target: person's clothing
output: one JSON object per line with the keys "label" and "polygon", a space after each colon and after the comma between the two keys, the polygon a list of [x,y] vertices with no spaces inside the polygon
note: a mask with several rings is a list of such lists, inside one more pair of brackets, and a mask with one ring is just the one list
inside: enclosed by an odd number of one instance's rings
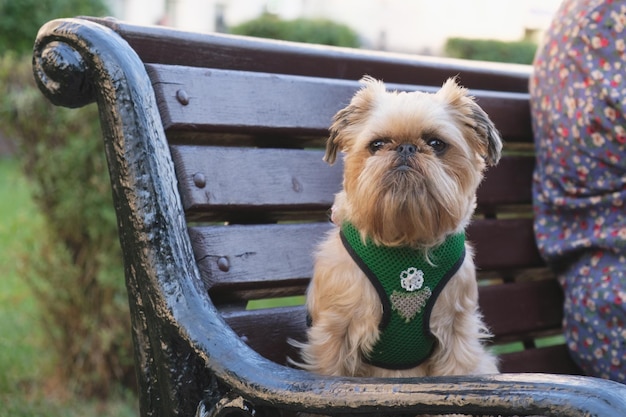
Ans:
{"label": "person's clothing", "polygon": [[564,320],[567,343],[574,359],[586,373],[626,383],[626,182],[626,2],[594,0],[564,0],[554,18],[534,61],[534,72],[530,80],[531,110],[537,158],[533,189],[536,240],[541,253],[558,272],[565,292]]}

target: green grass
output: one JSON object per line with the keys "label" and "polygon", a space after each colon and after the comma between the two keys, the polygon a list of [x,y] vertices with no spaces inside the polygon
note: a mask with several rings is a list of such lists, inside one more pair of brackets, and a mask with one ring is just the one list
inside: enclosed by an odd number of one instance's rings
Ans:
{"label": "green grass", "polygon": [[283,307],[304,305],[305,301],[305,297],[303,294],[302,296],[298,296],[280,297],[264,299],[254,300],[248,301],[247,306],[247,310],[253,310],[270,308],[279,307]]}
{"label": "green grass", "polygon": [[0,417],[32,417],[45,415],[49,417],[108,416],[130,417],[138,415],[136,400],[127,395],[105,401],[91,401],[75,398],[54,385],[52,358],[46,348],[44,334],[39,324],[37,304],[28,285],[20,275],[20,264],[23,254],[34,249],[44,223],[32,199],[32,191],[21,172],[17,161],[0,157],[0,236]]}
{"label": "green grass", "polygon": [[8,160],[0,160],[0,167],[0,235],[0,271],[2,278],[0,282],[0,393],[12,393],[17,386],[22,386],[29,380],[36,379],[43,366],[38,363],[32,363],[33,359],[46,359],[34,348],[40,341],[36,340],[38,336],[33,330],[33,324],[36,320],[36,306],[26,283],[18,276],[20,255],[28,250],[28,240],[35,235],[42,222],[32,203],[28,187],[20,173],[16,162]]}

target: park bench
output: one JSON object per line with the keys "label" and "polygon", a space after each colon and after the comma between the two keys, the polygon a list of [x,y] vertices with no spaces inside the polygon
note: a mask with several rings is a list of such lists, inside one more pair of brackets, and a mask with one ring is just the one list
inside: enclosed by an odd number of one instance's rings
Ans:
{"label": "park bench", "polygon": [[[626,385],[583,376],[568,356],[561,329],[563,299],[559,285],[537,252],[532,228],[531,181],[534,162],[527,88],[530,67],[336,48],[133,25],[111,19],[79,18],[50,21],[38,33],[33,60],[36,79],[44,95],[55,104],[76,108],[95,101],[98,105],[124,257],[142,416],[289,416],[301,411],[332,415],[402,415],[456,413],[480,415],[626,416]],[[319,376],[287,366],[287,357],[298,357],[286,340],[305,338],[305,310],[300,301],[312,272],[312,249],[331,226],[327,213],[341,182],[341,162],[331,167],[322,162],[324,142],[332,115],[347,104],[364,73],[382,79],[393,89],[434,91],[450,76],[458,76],[494,121],[506,141],[505,154],[499,165],[489,170],[480,189],[476,217],[467,233],[477,250],[481,307],[495,336],[492,344],[502,358],[501,375],[384,379]]]}

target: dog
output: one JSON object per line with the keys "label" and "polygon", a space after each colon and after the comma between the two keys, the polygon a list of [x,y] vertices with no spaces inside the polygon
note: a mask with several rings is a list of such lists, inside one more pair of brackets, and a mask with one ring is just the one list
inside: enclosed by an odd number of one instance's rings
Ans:
{"label": "dog", "polygon": [[331,217],[337,227],[330,231],[315,253],[314,272],[306,294],[306,306],[310,324],[305,342],[292,342],[300,349],[302,368],[322,375],[369,377],[401,377],[498,373],[497,360],[484,346],[490,335],[478,308],[478,293],[472,247],[465,239],[465,230],[476,207],[476,192],[487,166],[497,165],[503,145],[499,132],[487,115],[455,78],[448,79],[437,93],[387,91],[384,82],[365,76],[348,106],[334,115],[324,158],[330,164],[334,163],[340,150],[344,155],[343,189],[336,194]]}

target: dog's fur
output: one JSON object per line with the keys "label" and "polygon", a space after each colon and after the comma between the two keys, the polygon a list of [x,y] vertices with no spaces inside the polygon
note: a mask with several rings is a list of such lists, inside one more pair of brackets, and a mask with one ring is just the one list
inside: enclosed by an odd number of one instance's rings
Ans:
{"label": "dog's fur", "polygon": [[[330,130],[325,160],[334,163],[338,150],[345,153],[343,190],[337,194],[333,208],[333,222],[338,225],[348,220],[365,237],[380,245],[395,246],[408,245],[426,251],[444,241],[447,236],[465,229],[475,209],[477,188],[487,165],[495,165],[500,157],[502,142],[498,132],[486,114],[454,79],[447,80],[436,94],[386,91],[384,83],[365,76],[361,81],[363,86],[355,95],[349,105],[336,114]],[[434,305],[430,319],[430,328],[437,341],[433,354],[419,366],[404,370],[388,370],[370,365],[364,360],[378,340],[382,306],[376,290],[345,249],[336,227],[317,250],[313,278],[307,292],[307,307],[312,322],[306,343],[299,343],[304,369],[326,375],[394,377],[497,373],[496,359],[484,349],[483,342],[489,335],[478,309],[478,294],[471,246],[466,243],[466,255],[462,266],[446,285]],[[398,150],[400,144],[410,144],[414,153],[403,157]]]}

